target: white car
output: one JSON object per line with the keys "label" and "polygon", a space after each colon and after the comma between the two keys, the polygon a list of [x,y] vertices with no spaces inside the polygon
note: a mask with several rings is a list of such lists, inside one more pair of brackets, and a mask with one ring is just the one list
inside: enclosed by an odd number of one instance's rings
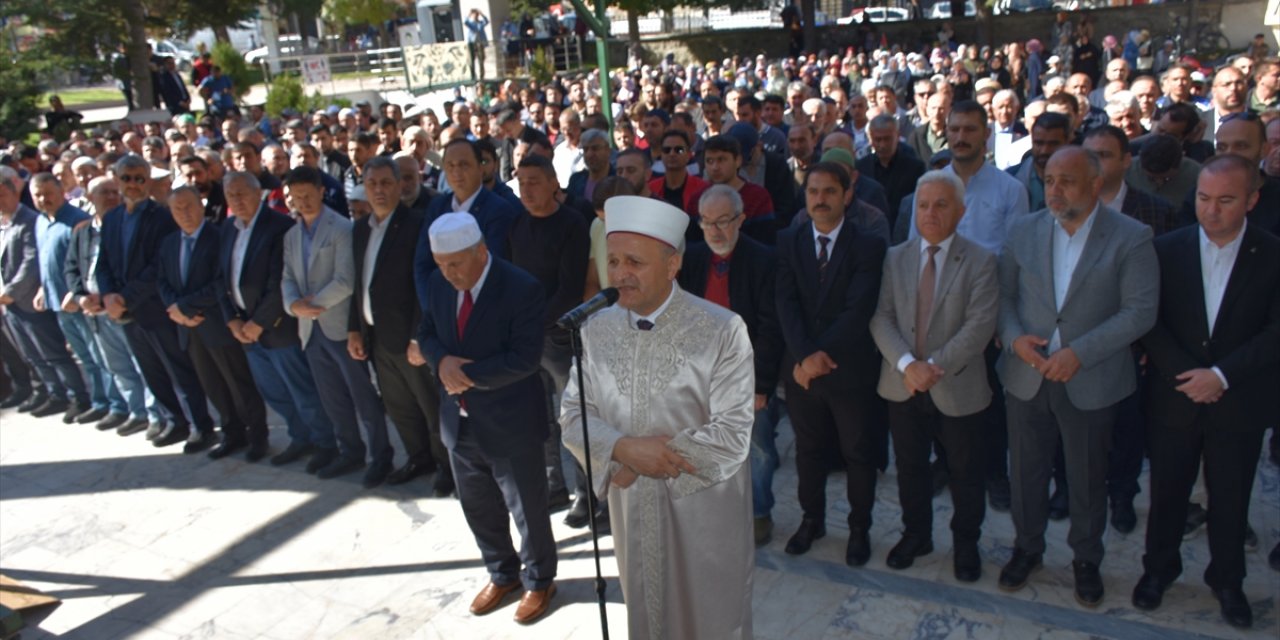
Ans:
{"label": "white car", "polygon": [[[300,55],[304,53],[303,43],[299,35],[286,35],[279,38],[279,55],[283,57]],[[244,53],[246,62],[251,65],[258,65],[265,61],[269,55],[268,47],[262,46]],[[317,41],[313,38],[307,38],[306,47],[313,49],[317,46]]]}
{"label": "white car", "polygon": [[892,22],[905,21],[909,19],[909,12],[906,8],[878,6],[878,7],[854,8],[850,15],[836,20],[837,24],[847,25],[860,23],[862,15],[866,15],[869,22]]}
{"label": "white car", "polygon": [[[935,20],[942,19],[952,19],[951,6],[949,0],[943,0],[933,5],[926,13],[926,18]],[[967,0],[965,6],[965,16],[972,16],[976,15],[976,7],[973,0]]]}
{"label": "white car", "polygon": [[195,59],[195,52],[189,47],[171,40],[160,40],[148,39],[148,44],[150,44],[155,54],[166,57],[171,57],[175,59],[178,71],[184,74],[190,72]]}

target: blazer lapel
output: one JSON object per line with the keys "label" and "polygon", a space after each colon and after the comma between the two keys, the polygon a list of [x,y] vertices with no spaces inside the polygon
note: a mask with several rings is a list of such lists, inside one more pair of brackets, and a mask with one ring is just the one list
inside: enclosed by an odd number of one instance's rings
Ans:
{"label": "blazer lapel", "polygon": [[[838,272],[842,264],[847,258],[847,254],[851,251],[852,239],[857,232],[851,220],[846,218],[844,225],[849,228],[842,227],[831,250],[826,270],[833,274]],[[819,297],[820,302],[826,299],[835,277],[822,278],[822,282]],[[816,250],[811,248],[810,252],[814,257],[816,269]]]}
{"label": "blazer lapel", "polygon": [[384,223],[389,225],[378,248],[378,253],[374,261],[373,268],[373,272],[370,276],[370,282],[372,282],[382,264],[387,258],[391,246],[397,242],[398,231],[403,219],[401,208],[397,208],[392,214],[392,219]]}
{"label": "blazer lapel", "polygon": [[503,284],[500,270],[495,262],[496,258],[490,253],[489,272],[479,295],[473,302],[473,307],[466,326],[463,341],[472,337],[490,308],[499,302],[503,294]]}
{"label": "blazer lapel", "polygon": [[[1187,235],[1187,241],[1183,248],[1183,260],[1180,260],[1182,286],[1186,287],[1185,293],[1191,301],[1189,306],[1193,309],[1195,325],[1205,338],[1209,336],[1207,312],[1204,301],[1203,275],[1199,251],[1199,231]],[[1234,268],[1231,279],[1235,278]]]}
{"label": "blazer lapel", "polygon": [[941,306],[940,302],[955,281],[967,258],[967,245],[957,235],[952,242],[949,254],[945,261],[945,265],[938,265],[942,270],[939,280],[936,284],[932,308],[930,312],[930,326],[932,326]]}
{"label": "blazer lapel", "polygon": [[[1214,325],[1214,334],[1222,327],[1221,319],[1232,309],[1235,301],[1242,293],[1253,271],[1253,265],[1258,249],[1253,229],[1246,228],[1239,251],[1228,280]],[[1206,328],[1208,327],[1206,309]],[[1196,258],[1198,263],[1198,245]]]}
{"label": "blazer lapel", "polygon": [[[798,279],[804,291],[803,285],[810,283],[816,284],[818,272],[812,221],[802,226],[795,236],[795,249],[798,253],[799,262]],[[812,282],[805,276],[812,273],[813,279]]]}
{"label": "blazer lapel", "polygon": [[[318,249],[324,246],[327,241],[332,229],[332,220],[329,212],[326,207],[321,213],[316,223],[317,226],[311,242],[311,250],[307,258],[305,266],[307,274],[311,273],[314,268],[316,257],[318,253]],[[301,255],[302,233],[297,235],[296,243],[298,243],[298,255]],[[304,223],[300,221],[296,224],[303,225]],[[305,234],[305,227],[301,232]]]}

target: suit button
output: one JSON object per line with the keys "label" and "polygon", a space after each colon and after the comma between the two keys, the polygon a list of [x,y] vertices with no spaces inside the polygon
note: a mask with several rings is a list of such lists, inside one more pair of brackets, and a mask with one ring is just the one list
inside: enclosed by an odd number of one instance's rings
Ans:
{"label": "suit button", "polygon": [[1203,347],[1207,347],[1209,344],[1209,342],[1207,341],[1203,341],[1202,344]]}

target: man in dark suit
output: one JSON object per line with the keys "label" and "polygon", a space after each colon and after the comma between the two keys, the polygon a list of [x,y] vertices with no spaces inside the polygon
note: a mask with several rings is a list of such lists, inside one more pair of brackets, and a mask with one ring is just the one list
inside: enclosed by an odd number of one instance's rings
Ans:
{"label": "man in dark suit", "polygon": [[1146,611],[1159,607],[1163,593],[1182,572],[1180,549],[1189,496],[1203,462],[1210,505],[1208,519],[1210,561],[1203,577],[1220,604],[1223,617],[1232,626],[1246,628],[1252,625],[1252,610],[1241,588],[1246,569],[1243,546],[1250,496],[1264,432],[1280,419],[1275,393],[1280,386],[1280,240],[1246,220],[1246,212],[1256,204],[1259,179],[1255,163],[1239,156],[1222,154],[1204,165],[1197,183],[1197,226],[1183,228],[1156,240],[1162,287],[1157,325],[1142,339],[1154,369],[1148,406],[1152,497],[1147,529],[1144,574],[1133,592],[1133,605]]}
{"label": "man in dark suit", "polygon": [[190,112],[190,105],[191,99],[190,94],[181,76],[176,69],[176,63],[173,57],[164,57],[163,68],[159,73],[160,82],[157,89],[171,115],[177,115]]}
{"label": "man in dark suit", "polygon": [[156,277],[158,293],[169,317],[177,327],[178,340],[189,356],[202,385],[222,421],[220,443],[208,453],[211,459],[219,459],[247,446],[249,462],[260,460],[267,453],[267,418],[265,404],[256,387],[246,354],[229,330],[220,301],[226,284],[220,266],[221,241],[219,228],[205,218],[199,190],[194,185],[186,185],[172,191],[167,202],[179,232],[168,235],[161,244]]}
{"label": "man in dark suit", "polygon": [[223,187],[233,217],[230,224],[222,224],[219,263],[225,288],[220,298],[224,319],[233,337],[242,344],[258,390],[265,402],[285,419],[290,439],[288,447],[270,460],[273,465],[286,465],[310,454],[306,469],[313,474],[333,462],[338,455],[333,426],[322,408],[310,368],[301,350],[296,319],[285,312],[281,286],[284,258],[283,237],[294,224],[292,219],[269,208],[257,177],[245,172],[230,172],[224,176]]}
{"label": "man in dark suit", "polygon": [[777,322],[775,290],[775,256],[771,248],[741,233],[745,218],[742,200],[737,190],[727,185],[714,185],[704,192],[699,201],[699,221],[706,242],[692,245],[686,250],[678,281],[682,289],[733,311],[743,318],[754,349],[755,393],[755,416],[750,453],[753,494],[754,536],[756,545],[767,544],[773,527],[771,512],[774,502],[772,478],[781,461],[775,444],[777,423],[784,408],[776,395],[782,355],[782,337]]}
{"label": "man in dark suit", "polygon": [[785,548],[789,554],[805,554],[815,540],[825,535],[825,487],[832,448],[837,446],[846,467],[850,533],[845,563],[861,567],[870,557],[869,531],[875,494],[876,469],[884,439],[873,422],[878,363],[868,327],[876,305],[886,244],[846,224],[845,209],[854,196],[848,173],[838,164],[824,162],[811,166],[805,182],[806,204],[811,221],[779,234],[776,295],[779,319],[789,358],[784,366],[787,399],[796,435],[798,490],[804,520]]}
{"label": "man in dark suit", "polygon": [[[1246,112],[1227,117],[1218,129],[1216,144],[1218,154],[1228,153],[1241,156],[1259,166],[1269,151],[1265,133],[1266,129],[1260,118],[1251,112]],[[1247,213],[1249,224],[1265,230],[1275,235],[1280,235],[1280,179],[1260,173],[1256,203]],[[1196,223],[1196,190],[1192,189],[1183,201],[1179,219],[1183,224],[1190,225]]]}
{"label": "man in dark suit", "polygon": [[582,133],[581,141],[584,169],[570,175],[566,192],[576,198],[590,201],[596,185],[606,178],[615,174],[610,161],[611,152],[607,133],[596,129],[588,129]]}
{"label": "man in dark suit", "polygon": [[465,139],[457,139],[447,144],[444,149],[445,174],[452,191],[437,195],[428,207],[420,238],[416,238],[416,252],[412,261],[415,289],[419,300],[424,306],[426,302],[426,282],[434,268],[426,231],[432,221],[445,213],[466,211],[475,216],[489,246],[501,256],[507,245],[507,238],[511,224],[522,211],[507,200],[484,188],[480,152],[475,143]]}
{"label": "man in dark suit", "polygon": [[385,478],[388,484],[402,484],[419,476],[437,472],[433,485],[437,498],[452,494],[454,485],[447,452],[440,438],[438,383],[422,355],[416,336],[427,296],[413,296],[415,253],[423,230],[424,218],[400,203],[399,168],[393,159],[380,156],[370,160],[363,169],[364,183],[372,213],[366,220],[354,226],[352,241],[355,271],[348,329],[348,352],[356,361],[372,359],[388,416],[396,426],[408,456],[408,462]]}
{"label": "man in dark suit", "polygon": [[[525,589],[514,619],[525,625],[545,614],[555,593],[557,554],[548,511],[548,487],[543,465],[543,443],[550,434],[543,416],[546,391],[539,377],[545,306],[542,284],[525,272],[489,254],[476,219],[467,213],[446,213],[431,225],[428,235],[433,258],[440,268],[429,277],[428,288],[432,304],[424,316],[418,339],[426,358],[444,386],[440,397],[443,436],[456,478],[458,496],[491,578],[469,609],[478,616],[497,608],[503,597],[523,584]],[[509,513],[523,537],[519,553],[511,544]]]}
{"label": "man in dark suit", "polygon": [[884,211],[893,229],[902,200],[914,191],[918,179],[925,171],[924,164],[914,154],[910,147],[902,144],[899,137],[896,118],[888,114],[882,114],[869,121],[868,132],[872,152],[856,162],[860,178],[867,178],[880,183],[884,188],[889,209]]}
{"label": "man in dark suit", "polygon": [[100,253],[95,273],[104,309],[111,320],[124,324],[127,339],[147,385],[167,414],[167,425],[153,422],[146,435],[158,448],[187,440],[184,450],[199,451],[212,443],[204,436],[212,431],[212,421],[208,413],[206,398],[189,357],[179,344],[175,325],[169,320],[156,290],[156,262],[162,240],[177,229],[168,210],[149,197],[151,167],[142,157],[130,154],[118,160],[114,171],[120,183],[124,204],[103,217]]}
{"label": "man in dark suit", "polygon": [[221,224],[228,217],[226,200],[221,183],[210,175],[209,167],[207,161],[199,156],[192,155],[178,160],[178,169],[182,176],[184,182],[197,188],[204,202],[206,220],[215,224]]}

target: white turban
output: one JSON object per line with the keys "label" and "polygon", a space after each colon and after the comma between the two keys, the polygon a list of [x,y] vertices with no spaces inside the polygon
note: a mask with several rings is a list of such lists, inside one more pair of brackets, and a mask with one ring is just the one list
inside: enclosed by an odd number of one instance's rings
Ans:
{"label": "white turban", "polygon": [[453,212],[442,215],[429,226],[429,238],[431,249],[434,254],[447,254],[456,253],[470,248],[482,241],[482,234],[475,218],[472,214],[464,212]]}
{"label": "white turban", "polygon": [[634,233],[655,239],[678,250],[682,248],[686,231],[691,217],[685,212],[661,200],[638,196],[615,196],[605,201],[606,235],[618,232]]}

